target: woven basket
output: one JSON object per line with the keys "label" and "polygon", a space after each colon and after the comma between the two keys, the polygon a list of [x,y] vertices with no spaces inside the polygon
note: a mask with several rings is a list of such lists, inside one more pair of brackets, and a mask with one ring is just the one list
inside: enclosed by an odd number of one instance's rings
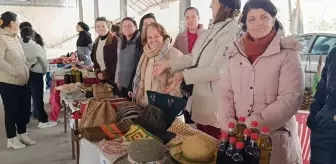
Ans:
{"label": "woven basket", "polygon": [[306,87],[304,93],[304,97],[300,106],[300,110],[309,110],[310,106],[312,102],[313,97],[312,92],[312,90],[310,88]]}
{"label": "woven basket", "polygon": [[188,137],[195,135],[198,135],[204,137],[210,141],[218,146],[220,141],[217,139],[199,130],[192,128],[190,125],[186,124],[179,119],[177,118],[167,130],[176,134],[176,137],[171,140],[166,146],[169,147],[173,146],[182,142]]}
{"label": "woven basket", "polygon": [[92,86],[94,98],[99,99],[113,98],[114,97],[113,92],[113,87],[111,86],[105,85],[107,84],[93,84]]}

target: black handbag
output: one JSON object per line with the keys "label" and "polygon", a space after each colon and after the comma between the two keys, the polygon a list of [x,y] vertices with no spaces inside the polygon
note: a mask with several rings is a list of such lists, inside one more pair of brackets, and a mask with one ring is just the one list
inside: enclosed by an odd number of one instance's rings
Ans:
{"label": "black handbag", "polygon": [[169,132],[167,131],[168,127],[166,122],[164,118],[164,110],[157,107],[153,105],[149,104],[145,106],[143,110],[140,114],[138,118],[133,121],[138,125],[139,125],[144,128],[149,132],[162,140],[164,144],[168,143],[169,141],[173,139],[176,135],[175,133]]}
{"label": "black handbag", "polygon": [[150,104],[159,108],[163,110],[164,112],[164,118],[168,126],[168,127],[172,124],[176,117],[182,115],[183,113],[183,111],[186,105],[186,100],[182,98],[176,97],[166,94],[164,94],[152,91],[146,91],[146,93],[148,97],[149,104]]}
{"label": "black handbag", "polygon": [[[205,49],[213,39],[226,25],[230,23],[229,21],[228,23],[227,23],[217,31],[213,37],[205,44],[202,45],[204,45],[198,56],[195,64],[189,68],[187,69],[192,69],[198,67],[199,61],[203,52]],[[185,81],[181,81],[183,82],[180,85],[180,89],[184,92],[183,94],[188,97],[192,95],[193,88],[193,84],[186,84]]]}

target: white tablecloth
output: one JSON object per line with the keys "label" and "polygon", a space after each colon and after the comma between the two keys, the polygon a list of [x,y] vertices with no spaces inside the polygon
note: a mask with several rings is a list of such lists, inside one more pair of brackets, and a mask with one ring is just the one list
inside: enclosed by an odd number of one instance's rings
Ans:
{"label": "white tablecloth", "polygon": [[[80,144],[80,158],[79,163],[82,164],[103,164],[105,163],[100,162],[101,154],[101,152],[98,146],[98,143],[91,143],[85,139],[81,139]],[[109,164],[111,163],[106,162],[105,164]]]}
{"label": "white tablecloth", "polygon": [[89,141],[83,138],[80,143],[80,151],[81,151],[79,163],[82,164],[113,164],[114,161],[118,159],[119,158],[112,155],[109,155],[105,153],[102,151],[101,150],[98,142],[96,143],[89,142]]}

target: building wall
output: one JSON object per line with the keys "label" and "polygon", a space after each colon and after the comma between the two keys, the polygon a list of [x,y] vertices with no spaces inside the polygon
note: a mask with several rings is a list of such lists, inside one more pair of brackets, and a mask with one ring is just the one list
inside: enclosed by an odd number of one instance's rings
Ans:
{"label": "building wall", "polygon": [[72,8],[50,7],[41,7],[19,6],[8,6],[0,5],[0,11],[11,11],[19,14],[22,21],[28,21],[32,23],[34,29],[41,34],[45,41],[47,45],[55,44],[55,43],[59,42],[65,38],[72,36],[77,32],[75,28],[77,23],[79,19],[78,8]]}

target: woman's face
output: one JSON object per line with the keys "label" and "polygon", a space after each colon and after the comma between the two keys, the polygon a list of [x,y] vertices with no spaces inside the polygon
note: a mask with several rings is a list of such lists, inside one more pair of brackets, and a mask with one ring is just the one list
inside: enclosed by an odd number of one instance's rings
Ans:
{"label": "woman's face", "polygon": [[259,39],[263,38],[269,34],[272,30],[274,27],[275,21],[276,19],[274,18],[267,12],[263,9],[251,9],[247,14],[246,24],[247,28],[247,32],[250,34],[253,39]]}
{"label": "woman's face", "polygon": [[76,28],[77,32],[79,32],[83,31],[83,28],[77,24]]}
{"label": "woman's face", "polygon": [[197,15],[197,11],[194,9],[189,9],[191,10],[187,10],[185,14],[185,18],[186,24],[188,29],[197,29],[197,28],[199,24],[199,16]]}
{"label": "woman's face", "polygon": [[211,6],[210,6],[212,10],[212,17],[215,18],[216,18],[216,16],[220,8],[220,2],[217,0],[212,0],[211,2]]}
{"label": "woman's face", "polygon": [[136,26],[134,25],[132,21],[128,20],[124,20],[122,23],[122,33],[126,36],[132,36],[136,30]]}
{"label": "woman's face", "polygon": [[9,28],[12,33],[18,33],[19,31],[19,27],[20,23],[18,19],[15,21],[11,21]]}
{"label": "woman's face", "polygon": [[143,25],[142,29],[145,29],[146,26],[156,21],[152,18],[146,18],[145,20],[144,18]]}
{"label": "woman's face", "polygon": [[153,49],[159,47],[157,46],[161,46],[163,43],[163,37],[160,33],[157,28],[150,26],[147,29],[147,43],[149,46],[149,47]]}
{"label": "woman's face", "polygon": [[99,36],[104,36],[108,33],[109,29],[108,30],[107,23],[104,21],[98,21],[95,23],[95,26],[96,34],[97,32]]}

